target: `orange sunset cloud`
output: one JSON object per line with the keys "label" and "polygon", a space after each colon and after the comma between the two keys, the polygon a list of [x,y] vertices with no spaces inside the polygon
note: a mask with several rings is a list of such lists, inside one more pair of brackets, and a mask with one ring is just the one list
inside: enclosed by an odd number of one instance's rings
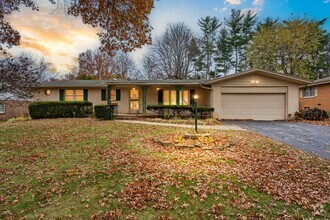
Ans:
{"label": "orange sunset cloud", "polygon": [[99,30],[84,24],[81,19],[66,15],[64,9],[59,9],[54,12],[55,6],[45,1],[38,0],[40,1],[36,1],[40,7],[40,12],[33,11],[29,8],[22,7],[21,12],[16,12],[9,16],[7,19],[15,29],[19,31],[21,35],[21,43],[19,47],[15,47],[10,50],[12,54],[16,55],[23,51],[25,52],[29,52],[36,56],[45,58],[48,62],[52,64],[52,71],[56,71],[60,74],[66,74],[73,66],[77,65],[77,58],[80,53],[88,49],[96,49],[99,45],[99,40],[97,34]]}

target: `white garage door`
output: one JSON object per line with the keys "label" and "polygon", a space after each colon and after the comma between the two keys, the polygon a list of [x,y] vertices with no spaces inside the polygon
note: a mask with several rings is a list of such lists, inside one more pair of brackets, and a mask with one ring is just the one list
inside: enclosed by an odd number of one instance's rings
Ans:
{"label": "white garage door", "polygon": [[242,119],[265,120],[285,120],[285,94],[222,94],[221,105],[221,119]]}

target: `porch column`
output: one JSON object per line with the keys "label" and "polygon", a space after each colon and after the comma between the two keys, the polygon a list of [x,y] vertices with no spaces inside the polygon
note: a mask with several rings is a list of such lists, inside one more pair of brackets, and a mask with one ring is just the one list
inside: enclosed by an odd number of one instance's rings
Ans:
{"label": "porch column", "polygon": [[146,115],[146,109],[147,111],[146,107],[147,103],[146,97],[147,93],[147,90],[149,86],[142,85],[144,86],[140,86],[140,87],[142,91],[142,96],[143,110],[143,114]]}
{"label": "porch column", "polygon": [[108,85],[107,90],[107,103],[110,107],[111,101],[111,89],[112,89],[111,85]]}
{"label": "porch column", "polygon": [[181,91],[183,86],[181,85],[176,85],[178,86],[174,86],[174,87],[176,91],[176,104],[179,105],[180,105],[180,91]]}

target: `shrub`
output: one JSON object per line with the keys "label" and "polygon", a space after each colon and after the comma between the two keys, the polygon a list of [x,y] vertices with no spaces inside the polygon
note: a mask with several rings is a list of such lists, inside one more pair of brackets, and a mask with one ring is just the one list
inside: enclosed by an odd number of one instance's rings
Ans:
{"label": "shrub", "polygon": [[[161,117],[167,118],[174,117],[181,117],[185,115],[194,116],[195,114],[195,110],[193,106],[175,105],[147,105],[147,110],[155,112]],[[203,118],[207,118],[212,117],[212,113],[214,110],[214,108],[208,107],[198,107],[197,109],[198,113],[198,117]]]}
{"label": "shrub", "polygon": [[105,120],[109,120],[113,119],[114,115],[114,106],[110,107],[112,108],[112,111],[110,111],[110,109],[108,105],[96,105],[94,108],[95,116],[96,118]]}
{"label": "shrub", "polygon": [[314,108],[314,109],[301,110],[301,111],[295,113],[295,115],[297,119],[314,120],[324,120],[329,118],[329,116],[326,111],[323,110],[318,108]]}
{"label": "shrub", "polygon": [[51,118],[63,118],[84,117],[88,117],[92,115],[93,111],[92,104],[91,102],[71,101],[46,101],[44,102],[33,102],[29,104],[29,111],[30,117],[34,119]]}

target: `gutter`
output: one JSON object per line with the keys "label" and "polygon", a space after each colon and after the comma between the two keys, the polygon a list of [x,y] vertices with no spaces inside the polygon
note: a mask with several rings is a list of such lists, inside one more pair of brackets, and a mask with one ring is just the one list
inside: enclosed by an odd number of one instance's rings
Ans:
{"label": "gutter", "polygon": [[204,89],[212,90],[212,88],[210,87],[204,86],[201,84],[200,83],[200,87]]}

